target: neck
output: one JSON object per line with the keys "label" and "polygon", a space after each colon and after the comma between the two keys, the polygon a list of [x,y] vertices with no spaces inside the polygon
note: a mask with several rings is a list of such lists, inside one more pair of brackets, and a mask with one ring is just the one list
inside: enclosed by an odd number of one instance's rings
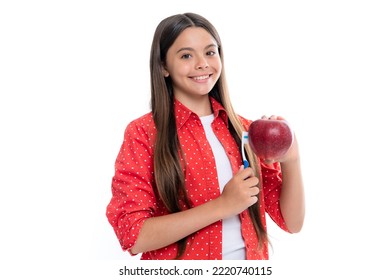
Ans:
{"label": "neck", "polygon": [[177,100],[179,101],[189,109],[193,112],[197,114],[199,117],[211,115],[212,113],[212,109],[210,100],[208,95],[203,95],[201,96],[192,97],[184,96],[176,96]]}

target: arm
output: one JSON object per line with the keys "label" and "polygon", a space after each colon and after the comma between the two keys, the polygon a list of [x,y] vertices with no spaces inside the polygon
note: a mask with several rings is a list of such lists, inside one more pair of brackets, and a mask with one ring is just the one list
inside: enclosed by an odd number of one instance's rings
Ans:
{"label": "arm", "polygon": [[[300,231],[303,225],[305,214],[305,209],[304,192],[303,181],[301,171],[299,151],[297,139],[294,134],[294,141],[288,152],[280,159],[267,159],[265,163],[270,164],[276,161],[280,162],[282,177],[282,184],[279,203],[280,203],[280,209],[287,227],[291,233],[296,233]],[[271,116],[270,119],[282,119],[281,117]]]}
{"label": "arm", "polygon": [[301,172],[300,160],[298,150],[298,145],[295,136],[293,146],[289,152],[290,156],[283,161],[281,161],[282,179],[283,177],[280,200],[280,206],[282,214],[285,220],[286,225],[290,232],[295,233],[299,232],[303,225],[305,213],[304,190]]}
{"label": "arm", "polygon": [[152,217],[145,220],[135,244],[131,249],[131,254],[137,254],[143,252],[155,250],[172,244],[198,230],[223,218],[224,214],[221,205],[217,199],[194,208],[184,211],[157,217]]}
{"label": "arm", "polygon": [[259,188],[253,187],[259,183],[258,178],[254,177],[253,169],[249,168],[245,169],[241,168],[237,173],[227,184],[224,189],[222,194],[216,199],[188,210],[163,216],[148,218],[144,223],[135,244],[131,249],[131,254],[136,254],[161,248],[173,243],[217,221],[240,213],[258,200],[256,196],[259,192]]}

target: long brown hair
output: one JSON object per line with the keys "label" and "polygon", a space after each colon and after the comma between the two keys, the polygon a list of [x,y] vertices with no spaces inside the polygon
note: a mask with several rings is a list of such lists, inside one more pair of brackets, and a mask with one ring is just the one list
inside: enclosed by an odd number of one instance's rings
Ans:
{"label": "long brown hair", "polygon": [[[201,16],[193,13],[186,13],[171,16],[160,22],[156,29],[152,44],[150,56],[151,94],[151,107],[157,131],[154,153],[154,166],[155,186],[160,198],[170,213],[178,212],[183,210],[183,201],[185,208],[191,208],[191,202],[187,196],[185,187],[184,176],[184,172],[180,161],[181,155],[181,148],[178,138],[174,113],[174,97],[171,77],[164,77],[163,72],[168,50],[183,30],[189,27],[199,27],[203,28],[213,36],[217,43],[222,65],[224,66],[222,45],[220,38],[215,28],[208,20]],[[241,134],[244,129],[238,117],[235,113],[229,97],[226,79],[224,71],[224,67],[222,67],[221,76],[209,94],[213,98],[220,102],[227,112],[229,120],[229,129],[237,144],[241,144]],[[259,203],[260,200],[249,208],[249,213],[259,240],[259,250],[264,242],[268,240],[266,231],[261,221]],[[257,176],[260,177],[260,172],[257,157],[247,148],[246,153],[248,159]],[[178,253],[176,258],[180,258],[184,253],[186,246],[186,237],[178,242]]]}

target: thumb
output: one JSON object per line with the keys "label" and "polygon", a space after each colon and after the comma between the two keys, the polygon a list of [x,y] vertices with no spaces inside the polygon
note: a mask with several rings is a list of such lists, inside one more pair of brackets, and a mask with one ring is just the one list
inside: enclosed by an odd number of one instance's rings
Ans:
{"label": "thumb", "polygon": [[240,165],[239,169],[238,169],[236,173],[235,171],[235,175],[239,173],[244,170],[244,165]]}

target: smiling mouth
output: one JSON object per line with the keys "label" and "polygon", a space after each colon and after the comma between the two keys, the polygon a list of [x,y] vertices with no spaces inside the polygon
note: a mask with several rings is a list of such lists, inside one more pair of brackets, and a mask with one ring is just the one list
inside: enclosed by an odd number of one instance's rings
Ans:
{"label": "smiling mouth", "polygon": [[192,77],[191,78],[197,81],[200,81],[205,80],[209,78],[210,78],[211,74],[207,74],[209,75],[204,75],[200,76]]}

